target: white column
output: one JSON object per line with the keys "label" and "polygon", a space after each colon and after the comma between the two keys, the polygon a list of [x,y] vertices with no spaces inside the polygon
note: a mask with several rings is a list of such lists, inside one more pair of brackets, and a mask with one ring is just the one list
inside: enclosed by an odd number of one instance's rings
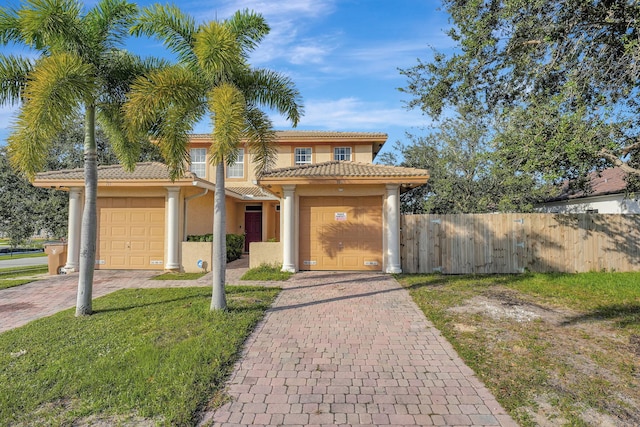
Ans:
{"label": "white column", "polygon": [[179,199],[180,189],[177,187],[167,187],[167,204],[166,241],[167,245],[166,252],[167,257],[165,263],[165,270],[180,270],[180,264],[178,259],[179,249]]}
{"label": "white column", "polygon": [[386,266],[386,273],[401,273],[400,248],[400,222],[399,199],[399,185],[395,184],[386,184],[386,237],[387,241]]}
{"label": "white column", "polygon": [[284,215],[283,236],[283,264],[282,271],[292,272],[296,272],[295,263],[295,185],[285,185],[283,188],[283,211]]}
{"label": "white column", "polygon": [[69,189],[69,205],[67,247],[67,257],[66,264],[63,269],[67,273],[79,271],[79,258],[80,242],[82,215],[82,187],[73,187]]}

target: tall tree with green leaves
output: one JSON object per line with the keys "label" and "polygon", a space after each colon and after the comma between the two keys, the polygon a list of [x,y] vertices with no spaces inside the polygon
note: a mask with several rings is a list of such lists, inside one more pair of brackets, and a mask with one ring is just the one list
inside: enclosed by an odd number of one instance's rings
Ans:
{"label": "tall tree with green leaves", "polygon": [[503,160],[512,162],[526,172],[536,172],[551,181],[582,176],[588,171],[614,165],[621,167],[631,174],[640,175],[640,129],[638,125],[640,78],[640,2],[633,0],[605,1],[597,0],[485,0],[476,1],[442,0],[444,10],[449,13],[452,26],[448,33],[458,47],[450,54],[436,52],[433,57],[403,71],[409,82],[403,90],[414,96],[409,105],[420,109],[435,119],[453,109],[483,109],[487,116],[494,115],[496,122],[496,150],[505,149]]}
{"label": "tall tree with green leaves", "polygon": [[471,113],[463,115],[444,119],[430,132],[423,136],[407,135],[410,141],[406,144],[397,142],[394,150],[382,154],[380,160],[388,164],[425,169],[430,170],[430,178],[428,184],[404,192],[401,196],[401,210],[407,213],[424,213],[443,214],[466,213],[515,212],[527,212],[533,210],[534,205],[547,190],[532,174],[515,173],[502,162],[493,148],[494,139],[490,126],[479,117]]}
{"label": "tall tree with green leaves", "polygon": [[141,148],[123,133],[121,108],[131,80],[147,70],[150,65],[120,48],[137,13],[137,6],[124,0],[101,0],[85,13],[80,2],[72,0],[27,0],[19,8],[1,7],[0,12],[0,40],[2,44],[14,43],[27,46],[39,54],[35,60],[9,55],[0,55],[0,103],[20,104],[20,111],[8,141],[8,151],[12,164],[30,178],[46,164],[49,144],[78,114],[84,114],[84,145],[85,201],[82,221],[78,288],[76,316],[89,315],[92,311],[92,290],[95,261],[96,241],[97,153],[95,135],[96,121],[100,122],[121,162],[127,169],[133,169]]}
{"label": "tall tree with green leaves", "polygon": [[147,131],[158,144],[172,172],[172,177],[179,177],[184,173],[188,164],[188,134],[197,122],[208,114],[213,124],[210,158],[215,167],[213,273],[211,309],[225,309],[226,219],[224,181],[224,165],[235,163],[241,143],[246,140],[255,161],[258,175],[272,166],[276,156],[275,137],[270,119],[261,108],[265,107],[277,111],[296,126],[302,113],[301,97],[293,82],[287,77],[271,70],[251,68],[248,62],[248,56],[269,32],[269,27],[261,15],[248,11],[237,12],[230,18],[221,22],[213,21],[197,25],[194,19],[173,6],[154,5],[143,10],[132,31],[136,35],[154,36],[178,57],[178,64],[155,71],[139,79],[133,84],[129,102],[125,106],[126,121],[134,132]]}

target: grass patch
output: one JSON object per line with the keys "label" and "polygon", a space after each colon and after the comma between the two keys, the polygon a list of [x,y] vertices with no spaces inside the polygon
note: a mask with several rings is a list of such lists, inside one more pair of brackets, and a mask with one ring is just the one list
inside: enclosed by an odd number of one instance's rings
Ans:
{"label": "grass patch", "polygon": [[36,280],[32,278],[20,278],[26,276],[30,276],[47,273],[49,269],[46,267],[24,267],[20,268],[10,268],[0,269],[0,290],[22,285]]}
{"label": "grass patch", "polygon": [[239,279],[241,280],[264,281],[285,281],[289,279],[294,273],[280,271],[280,267],[275,265],[262,264],[258,267],[250,269]]}
{"label": "grass patch", "polygon": [[[46,257],[47,255],[46,253],[42,252],[37,252],[33,253],[17,254],[13,255],[1,254],[0,257],[0,261],[3,260],[13,260],[25,258],[35,258]],[[45,263],[47,262],[42,262]]]}
{"label": "grass patch", "polygon": [[[523,426],[534,426],[542,419],[554,425],[598,425],[609,424],[640,425],[640,370],[633,362],[640,354],[640,273],[587,273],[582,274],[539,274],[480,276],[402,275],[398,277],[425,314],[452,344],[463,359],[486,384],[509,413]],[[534,313],[530,318],[517,317],[518,313]]]}
{"label": "grass patch", "polygon": [[202,272],[196,273],[174,272],[168,272],[157,276],[152,277],[151,280],[196,280],[202,277],[208,273]]}
{"label": "grass patch", "polygon": [[215,394],[221,392],[225,377],[232,368],[243,342],[278,293],[278,289],[227,286],[228,311],[209,312],[211,288],[131,289],[119,291],[94,301],[94,315],[84,318],[75,318],[71,309],[0,334],[0,418],[6,423],[25,423],[29,425],[65,425],[89,423],[100,419],[108,424],[148,421],[166,425],[193,425],[197,420],[197,414]]}

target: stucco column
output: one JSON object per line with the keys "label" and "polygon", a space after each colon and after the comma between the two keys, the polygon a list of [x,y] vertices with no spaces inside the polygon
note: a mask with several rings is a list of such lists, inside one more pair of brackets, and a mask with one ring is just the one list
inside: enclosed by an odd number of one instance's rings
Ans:
{"label": "stucco column", "polygon": [[79,269],[79,258],[80,242],[82,215],[82,187],[73,187],[69,189],[69,205],[67,247],[67,258],[66,263],[63,269],[66,272],[77,272]]}
{"label": "stucco column", "polygon": [[283,264],[282,271],[291,272],[295,272],[295,206],[295,185],[286,185],[282,187],[283,189],[283,202],[284,220],[282,237],[283,245]]}
{"label": "stucco column", "polygon": [[386,264],[386,273],[401,273],[400,248],[400,222],[399,199],[399,185],[395,184],[386,184],[386,233],[387,243]]}
{"label": "stucco column", "polygon": [[165,268],[167,270],[180,270],[180,264],[178,259],[179,249],[179,199],[180,189],[177,187],[167,187],[167,203],[166,242],[167,246],[166,251],[167,259],[166,257]]}

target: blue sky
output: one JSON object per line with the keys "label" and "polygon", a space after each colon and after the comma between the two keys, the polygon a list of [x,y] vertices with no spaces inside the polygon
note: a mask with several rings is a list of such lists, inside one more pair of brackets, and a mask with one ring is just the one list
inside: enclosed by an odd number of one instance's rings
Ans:
{"label": "blue sky", "polygon": [[[396,89],[407,84],[397,69],[415,66],[418,58],[427,59],[431,57],[432,47],[444,51],[452,44],[444,32],[448,24],[447,15],[438,10],[441,1],[435,0],[232,0],[206,1],[198,0],[175,2],[185,12],[190,14],[200,21],[226,18],[237,10],[248,8],[263,14],[271,28],[271,33],[251,56],[250,61],[253,66],[273,69],[289,75],[300,89],[305,105],[305,114],[297,129],[349,131],[384,132],[390,136],[385,148],[389,150],[395,141],[405,139],[405,132],[420,133],[420,128],[429,124],[428,119],[417,110],[406,110],[402,101],[409,98]],[[131,38],[127,43],[127,48],[142,55],[167,55],[163,47],[153,40]],[[0,144],[6,137],[16,109],[4,105],[0,109]],[[276,129],[290,129],[285,120],[274,115],[273,119]],[[205,120],[193,132],[204,133],[209,132],[209,124]],[[4,53],[12,53],[16,48],[2,47]],[[141,8],[155,2],[139,1]],[[96,2],[85,1],[87,8]]]}

